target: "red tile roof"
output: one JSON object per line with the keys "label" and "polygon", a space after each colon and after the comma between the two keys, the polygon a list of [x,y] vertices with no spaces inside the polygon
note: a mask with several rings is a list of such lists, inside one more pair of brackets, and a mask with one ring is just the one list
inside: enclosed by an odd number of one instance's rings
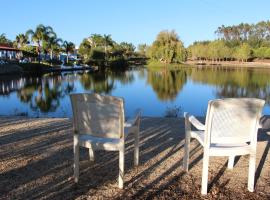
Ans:
{"label": "red tile roof", "polygon": [[6,45],[2,44],[0,44],[0,50],[4,50],[13,51],[20,51],[20,50]]}

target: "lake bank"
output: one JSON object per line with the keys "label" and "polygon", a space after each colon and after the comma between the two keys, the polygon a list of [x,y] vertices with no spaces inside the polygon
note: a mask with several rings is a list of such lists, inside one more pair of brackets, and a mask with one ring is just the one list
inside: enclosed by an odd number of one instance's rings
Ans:
{"label": "lake bank", "polygon": [[46,64],[38,63],[22,63],[24,64],[19,63],[17,64],[6,64],[0,65],[0,75],[14,75],[33,74],[41,74],[53,72],[62,72],[69,71],[88,70],[96,70],[96,68],[91,66],[83,66],[75,67],[69,66],[62,68],[64,67],[58,66],[51,66]]}
{"label": "lake bank", "polygon": [[[184,120],[173,118],[156,118],[142,117],[140,132],[140,163],[137,168],[133,168],[133,135],[127,136],[125,160],[125,190],[118,189],[118,152],[96,151],[96,162],[89,162],[88,151],[83,149],[80,153],[80,166],[81,174],[79,182],[76,186],[73,181],[73,148],[72,125],[71,120],[66,118],[41,118],[9,117],[0,117],[0,127],[1,144],[0,159],[1,163],[0,199],[26,199],[30,198],[59,199],[91,198],[130,199],[166,199],[171,198],[196,199],[205,199],[200,194],[200,190],[202,166],[202,149],[195,140],[191,142],[190,173],[185,173],[181,166],[184,152]],[[263,117],[263,129],[258,136],[256,171],[256,184],[254,194],[247,191],[248,156],[242,156],[236,159],[234,170],[227,170],[227,157],[214,157],[210,159],[209,174],[209,192],[206,197],[210,199],[270,199],[270,153],[269,149],[270,135],[270,116]]]}
{"label": "lake bank", "polygon": [[270,61],[256,61],[248,62],[230,61],[222,61],[218,62],[206,61],[187,61],[183,64],[191,65],[202,66],[206,65],[207,66],[220,66],[233,67],[237,68],[238,67],[257,68],[269,68],[270,70]]}

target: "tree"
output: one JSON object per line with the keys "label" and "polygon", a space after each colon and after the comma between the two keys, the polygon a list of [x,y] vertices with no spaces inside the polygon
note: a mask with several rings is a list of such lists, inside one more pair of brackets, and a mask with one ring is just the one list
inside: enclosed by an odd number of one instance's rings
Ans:
{"label": "tree", "polygon": [[[105,35],[103,36],[103,40],[104,50],[105,56],[107,56],[107,47],[109,46],[113,46],[114,41],[112,40],[111,35]],[[106,57],[105,58],[106,61]]]}
{"label": "tree", "polygon": [[87,38],[87,39],[92,47],[94,47],[103,46],[104,44],[104,39],[102,35],[98,34],[92,34],[91,36]]}
{"label": "tree", "polygon": [[37,26],[35,30],[29,29],[26,33],[26,35],[27,37],[31,36],[31,41],[35,43],[37,46],[37,50],[39,62],[40,62],[41,58],[40,57],[41,49],[43,45],[44,42],[49,41],[47,40],[51,37],[56,37],[56,35],[51,26],[45,26],[41,24]]}
{"label": "tree", "polygon": [[125,42],[121,42],[119,45],[120,49],[122,50],[124,55],[128,57],[129,56],[133,54],[135,50],[135,46],[131,43]]}
{"label": "tree", "polygon": [[243,63],[243,61],[247,61],[251,56],[252,51],[251,50],[250,46],[246,43],[243,43],[240,47],[236,49],[235,53],[235,57],[239,60],[241,60]]}
{"label": "tree", "polygon": [[89,57],[92,47],[88,39],[83,39],[83,40],[80,45],[78,51],[78,52],[82,57],[85,62],[87,62],[89,60],[90,56]]}
{"label": "tree", "polygon": [[158,35],[156,39],[151,46],[150,55],[149,55],[152,60],[155,60],[167,63],[178,62],[182,62],[186,60],[186,51],[182,42],[179,38],[175,31],[161,31]]}
{"label": "tree", "polygon": [[55,52],[59,52],[61,47],[61,45],[63,42],[64,41],[60,38],[58,38],[54,36],[53,37],[49,37],[47,41],[44,42],[44,49],[47,49],[45,50],[50,52],[50,58],[52,61],[53,57],[53,53]]}
{"label": "tree", "polygon": [[28,38],[25,34],[20,34],[16,36],[15,41],[14,43],[17,48],[22,48],[24,47],[29,43]]}
{"label": "tree", "polygon": [[12,44],[11,40],[8,39],[4,33],[3,32],[0,36],[0,44],[9,45],[7,46],[12,46]]}
{"label": "tree", "polygon": [[137,50],[138,48],[138,53],[142,56],[146,56],[146,52],[148,47],[147,46],[146,44],[139,44]]}
{"label": "tree", "polygon": [[189,55],[191,59],[196,60],[205,60],[209,58],[209,51],[208,53],[209,45],[210,41],[195,41],[192,45],[188,47],[189,51],[190,51],[190,55]]}
{"label": "tree", "polygon": [[267,44],[270,48],[270,41],[269,43],[270,37],[270,22],[269,20],[267,21],[262,21],[255,24],[239,23],[241,24],[230,26],[225,26],[223,25],[219,27],[218,28],[215,32],[217,34],[219,38],[223,39],[227,42],[230,47],[235,47],[240,45],[244,42],[248,43],[252,48],[257,48],[261,46],[263,44]]}
{"label": "tree", "polygon": [[68,64],[68,60],[69,54],[75,50],[75,44],[71,42],[65,41],[64,41],[62,45],[62,47],[63,47],[66,54],[67,54],[66,61]]}
{"label": "tree", "polygon": [[266,58],[265,57],[265,52],[266,52],[268,48],[266,47],[259,47],[261,48],[254,49],[254,57],[262,59]]}

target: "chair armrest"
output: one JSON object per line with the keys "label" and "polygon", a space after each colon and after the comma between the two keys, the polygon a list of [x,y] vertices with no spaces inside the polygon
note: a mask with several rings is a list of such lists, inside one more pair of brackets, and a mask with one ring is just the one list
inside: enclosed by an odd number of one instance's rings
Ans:
{"label": "chair armrest", "polygon": [[127,120],[124,125],[126,127],[140,126],[139,125],[141,115],[141,111],[139,110],[136,114],[135,118]]}
{"label": "chair armrest", "polygon": [[199,130],[205,130],[205,125],[203,124],[196,118],[192,115],[189,115],[186,111],[184,114],[184,118],[189,122],[196,128]]}

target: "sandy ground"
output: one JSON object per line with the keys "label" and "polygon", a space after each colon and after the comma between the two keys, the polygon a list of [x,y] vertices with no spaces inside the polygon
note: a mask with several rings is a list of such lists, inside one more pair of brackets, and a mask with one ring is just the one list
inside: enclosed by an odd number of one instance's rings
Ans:
{"label": "sandy ground", "polygon": [[118,152],[96,151],[96,162],[89,162],[88,151],[82,147],[80,157],[80,179],[78,184],[74,184],[72,177],[73,173],[73,159],[71,121],[67,119],[32,119],[20,117],[0,117],[0,199],[270,199],[270,117],[263,117],[264,129],[259,132],[258,139],[256,177],[256,184],[255,193],[247,192],[248,156],[243,156],[236,159],[234,170],[227,170],[227,158],[219,157],[210,158],[209,177],[209,193],[206,197],[200,195],[202,161],[202,149],[194,139],[191,143],[192,147],[189,173],[185,173],[181,167],[183,156],[184,134],[184,126],[183,119],[153,118],[142,118],[140,137],[140,166],[133,168],[133,139],[132,134],[127,138],[125,160],[125,190],[118,189]]}

